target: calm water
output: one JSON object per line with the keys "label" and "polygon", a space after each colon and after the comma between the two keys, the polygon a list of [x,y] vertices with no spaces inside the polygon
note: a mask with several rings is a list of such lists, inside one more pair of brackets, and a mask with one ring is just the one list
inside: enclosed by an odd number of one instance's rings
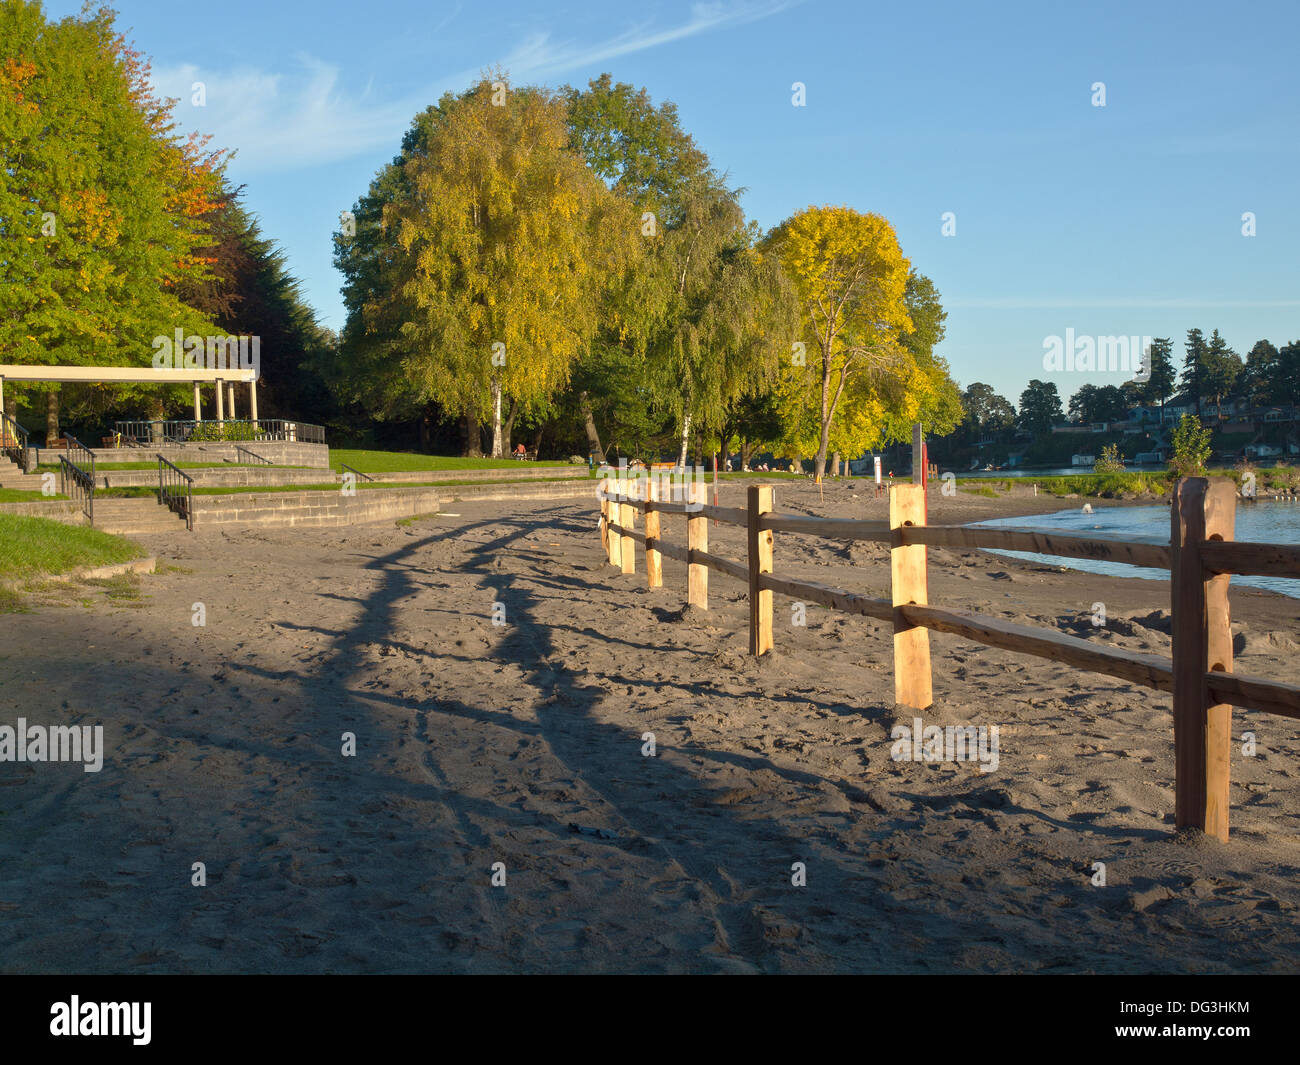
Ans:
{"label": "calm water", "polygon": [[[1170,514],[1168,506],[1115,507],[1084,514],[1080,508],[1037,516],[989,520],[975,524],[980,526],[1037,529],[1064,534],[1169,544]],[[1234,539],[1245,541],[1292,544],[1300,543],[1300,502],[1269,501],[1237,507]],[[996,551],[991,553],[1048,563],[1082,571],[1115,576],[1168,581],[1167,571],[1131,566],[1124,564],[1052,557],[1021,552]],[[1300,599],[1300,579],[1233,575],[1230,583],[1263,588]]]}

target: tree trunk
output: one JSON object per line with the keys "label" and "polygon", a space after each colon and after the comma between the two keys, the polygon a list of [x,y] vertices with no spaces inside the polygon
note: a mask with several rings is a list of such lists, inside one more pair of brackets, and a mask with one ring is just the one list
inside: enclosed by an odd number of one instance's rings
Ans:
{"label": "tree trunk", "polygon": [[493,403],[492,422],[492,434],[491,457],[497,459],[502,458],[502,420],[501,415],[502,389],[499,379],[494,377],[491,386]]}
{"label": "tree trunk", "polygon": [[538,428],[534,439],[533,448],[534,455],[540,458],[541,446],[545,429],[545,425],[543,422]]}
{"label": "tree trunk", "polygon": [[831,416],[830,403],[830,390],[831,356],[829,342],[823,348],[820,418],[821,424],[818,452],[815,463],[815,481],[820,484],[824,477],[829,446],[829,433]]}
{"label": "tree trunk", "polygon": [[53,447],[59,438],[59,398],[57,390],[50,390],[47,394],[46,427],[46,447]]}
{"label": "tree trunk", "polygon": [[837,451],[833,453],[832,460],[832,476],[836,477],[840,477],[840,453]]}
{"label": "tree trunk", "polygon": [[462,419],[462,425],[465,441],[465,456],[475,458],[482,457],[480,430],[477,419],[467,415]]}
{"label": "tree trunk", "polygon": [[740,457],[741,463],[740,467],[742,471],[748,469],[751,460],[757,448],[757,442],[752,442],[742,439],[741,444]]}
{"label": "tree trunk", "polygon": [[512,453],[513,445],[513,428],[516,418],[518,408],[516,400],[512,398],[509,411],[509,415],[504,424],[502,432],[503,438],[503,452],[508,455]]}
{"label": "tree trunk", "polygon": [[579,395],[580,411],[583,417],[589,448],[594,454],[598,464],[605,464],[607,460],[605,452],[600,440],[590,404],[588,391],[582,391]]}
{"label": "tree trunk", "polygon": [[422,452],[427,453],[429,448],[430,427],[429,426],[430,418],[427,408],[422,413],[419,420],[419,445]]}
{"label": "tree trunk", "polygon": [[692,418],[689,413],[684,417],[681,440],[681,446],[678,464],[679,469],[685,469],[687,461],[687,457],[689,442],[689,437]]}

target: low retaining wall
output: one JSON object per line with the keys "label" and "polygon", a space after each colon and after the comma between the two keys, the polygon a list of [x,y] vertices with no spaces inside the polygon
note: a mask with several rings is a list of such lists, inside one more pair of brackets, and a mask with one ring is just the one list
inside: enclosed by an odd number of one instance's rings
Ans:
{"label": "low retaining wall", "polygon": [[[225,466],[206,469],[185,469],[181,471],[193,478],[195,487],[237,487],[320,484],[336,481],[338,475],[327,469],[289,469],[258,466]],[[96,468],[97,485],[103,488],[143,486],[156,488],[158,484],[158,470],[114,470],[110,464]]]}
{"label": "low retaining wall", "polygon": [[[329,468],[329,445],[281,441],[252,441],[248,442],[211,442],[153,447],[92,448],[97,465],[127,462],[155,461],[159,454],[173,463],[190,462],[249,462],[248,458],[236,451],[236,444],[277,465],[305,466],[321,469]],[[60,455],[66,455],[64,449],[32,448],[36,454],[38,463],[58,464]]]}
{"label": "low retaining wall", "polygon": [[440,501],[439,490],[431,488],[359,490],[353,495],[345,495],[338,490],[274,493],[249,493],[227,496],[194,497],[195,528],[203,528],[224,524],[262,524],[282,526],[337,526],[396,519],[438,511]]}

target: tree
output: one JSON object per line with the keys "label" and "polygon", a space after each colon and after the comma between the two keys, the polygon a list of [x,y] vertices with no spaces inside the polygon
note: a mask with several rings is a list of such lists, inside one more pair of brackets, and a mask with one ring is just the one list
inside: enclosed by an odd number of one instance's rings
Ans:
{"label": "tree", "polygon": [[973,440],[987,432],[1005,431],[1014,427],[1016,416],[1015,409],[1009,401],[997,393],[989,384],[974,381],[960,396],[965,413],[963,424],[967,426],[968,434]]}
{"label": "tree", "polygon": [[1272,403],[1283,394],[1279,391],[1281,364],[1279,350],[1267,340],[1260,340],[1249,351],[1242,375],[1242,391],[1250,404],[1259,405]]}
{"label": "tree", "polygon": [[1172,395],[1175,387],[1176,377],[1172,361],[1172,343],[1170,338],[1155,338],[1151,344],[1148,357],[1149,363],[1149,375],[1145,386],[1144,397],[1148,402],[1158,403],[1160,408],[1160,421],[1163,426],[1165,403]]}
{"label": "tree", "polygon": [[[486,79],[459,96],[449,94],[418,118],[396,167],[372,184],[370,203],[358,203],[357,236],[364,211],[369,231],[354,261],[352,298],[360,302],[359,320],[345,334],[345,342],[360,333],[379,341],[363,345],[365,390],[383,397],[389,410],[432,402],[454,415],[492,423],[492,453],[499,457],[506,447],[503,432],[516,416],[543,414],[568,382],[574,362],[595,331],[600,289],[608,277],[622,276],[634,251],[634,219],[570,147],[565,102],[545,89],[497,89]],[[380,234],[373,231],[378,207]]]}
{"label": "tree", "polygon": [[1179,477],[1203,476],[1205,472],[1205,465],[1211,455],[1211,432],[1209,428],[1203,428],[1199,418],[1189,413],[1183,415],[1171,435],[1172,456],[1168,466]]}
{"label": "tree", "polygon": [[[215,205],[221,182],[222,153],[207,153],[202,138],[175,136],[171,101],[157,98],[149,86],[149,64],[113,30],[113,13],[107,9],[47,23],[39,4],[13,0],[0,7],[0,246],[0,362],[147,366],[153,357],[152,338],[181,328],[191,334],[210,332],[208,320],[178,298],[179,286],[207,274],[211,265],[200,252],[207,239],[204,219]],[[57,434],[57,399],[48,401],[52,431]]]}
{"label": "tree", "polygon": [[1186,338],[1184,367],[1180,382],[1183,391],[1195,405],[1197,416],[1201,411],[1201,403],[1204,392],[1204,380],[1206,372],[1206,357],[1208,349],[1203,333],[1198,327],[1188,330]]}
{"label": "tree", "polygon": [[1062,418],[1062,407],[1056,384],[1033,379],[1021,394],[1019,404],[1019,420],[1021,428],[1036,435],[1049,431]]}
{"label": "tree", "polygon": [[1222,400],[1232,393],[1242,371],[1242,362],[1239,355],[1229,347],[1216,328],[1205,350],[1201,386],[1206,396],[1215,399],[1217,419],[1222,420]]}
{"label": "tree", "polygon": [[817,427],[816,477],[821,480],[832,441],[832,428],[842,400],[848,395],[846,437],[836,449],[855,453],[858,440],[869,437],[887,409],[900,407],[916,397],[908,388],[916,362],[900,338],[914,329],[904,297],[910,270],[891,225],[880,215],[862,214],[847,207],[808,208],[779,225],[764,243],[780,260],[797,293],[805,327],[812,340],[804,366],[791,365],[782,376],[782,402],[794,437],[806,439],[807,427],[814,419]]}
{"label": "tree", "polygon": [[1083,424],[1107,422],[1123,419],[1126,409],[1126,403],[1122,390],[1115,385],[1098,386],[1083,384],[1070,399],[1068,409],[1071,418]]}
{"label": "tree", "polygon": [[[719,185],[705,154],[681,128],[674,103],[654,104],[646,90],[613,81],[607,72],[581,90],[567,86],[561,91],[567,103],[571,146],[583,155],[589,167],[633,210],[643,240],[644,257],[620,285],[606,286],[597,331],[576,364],[573,377],[574,407],[591,449],[602,462],[605,458],[597,422],[602,421],[613,435],[625,435],[622,427],[636,425],[647,429],[646,420],[669,414],[679,405],[661,400],[667,382],[648,379],[657,368],[645,360],[657,333],[665,328],[670,296],[668,232],[678,232],[687,220],[687,202],[696,188]],[[628,378],[640,387],[628,387]]]}

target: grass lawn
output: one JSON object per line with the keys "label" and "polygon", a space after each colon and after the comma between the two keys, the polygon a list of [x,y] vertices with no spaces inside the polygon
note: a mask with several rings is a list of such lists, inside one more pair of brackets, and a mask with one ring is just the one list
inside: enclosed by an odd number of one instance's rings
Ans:
{"label": "grass lawn", "polygon": [[60,495],[46,496],[38,490],[10,489],[0,488],[0,503],[16,503],[39,502],[53,500],[66,500],[66,496]]}
{"label": "grass lawn", "polygon": [[525,463],[512,459],[496,459],[436,456],[413,453],[366,450],[331,449],[330,456],[331,468],[339,473],[344,463],[363,473],[484,469],[501,469],[543,466],[570,466],[565,462],[541,462]]}
{"label": "grass lawn", "polygon": [[44,518],[12,515],[0,513],[0,579],[12,580],[66,572],[71,569],[129,561],[144,556],[144,550],[137,543],[88,527],[69,525]]}

